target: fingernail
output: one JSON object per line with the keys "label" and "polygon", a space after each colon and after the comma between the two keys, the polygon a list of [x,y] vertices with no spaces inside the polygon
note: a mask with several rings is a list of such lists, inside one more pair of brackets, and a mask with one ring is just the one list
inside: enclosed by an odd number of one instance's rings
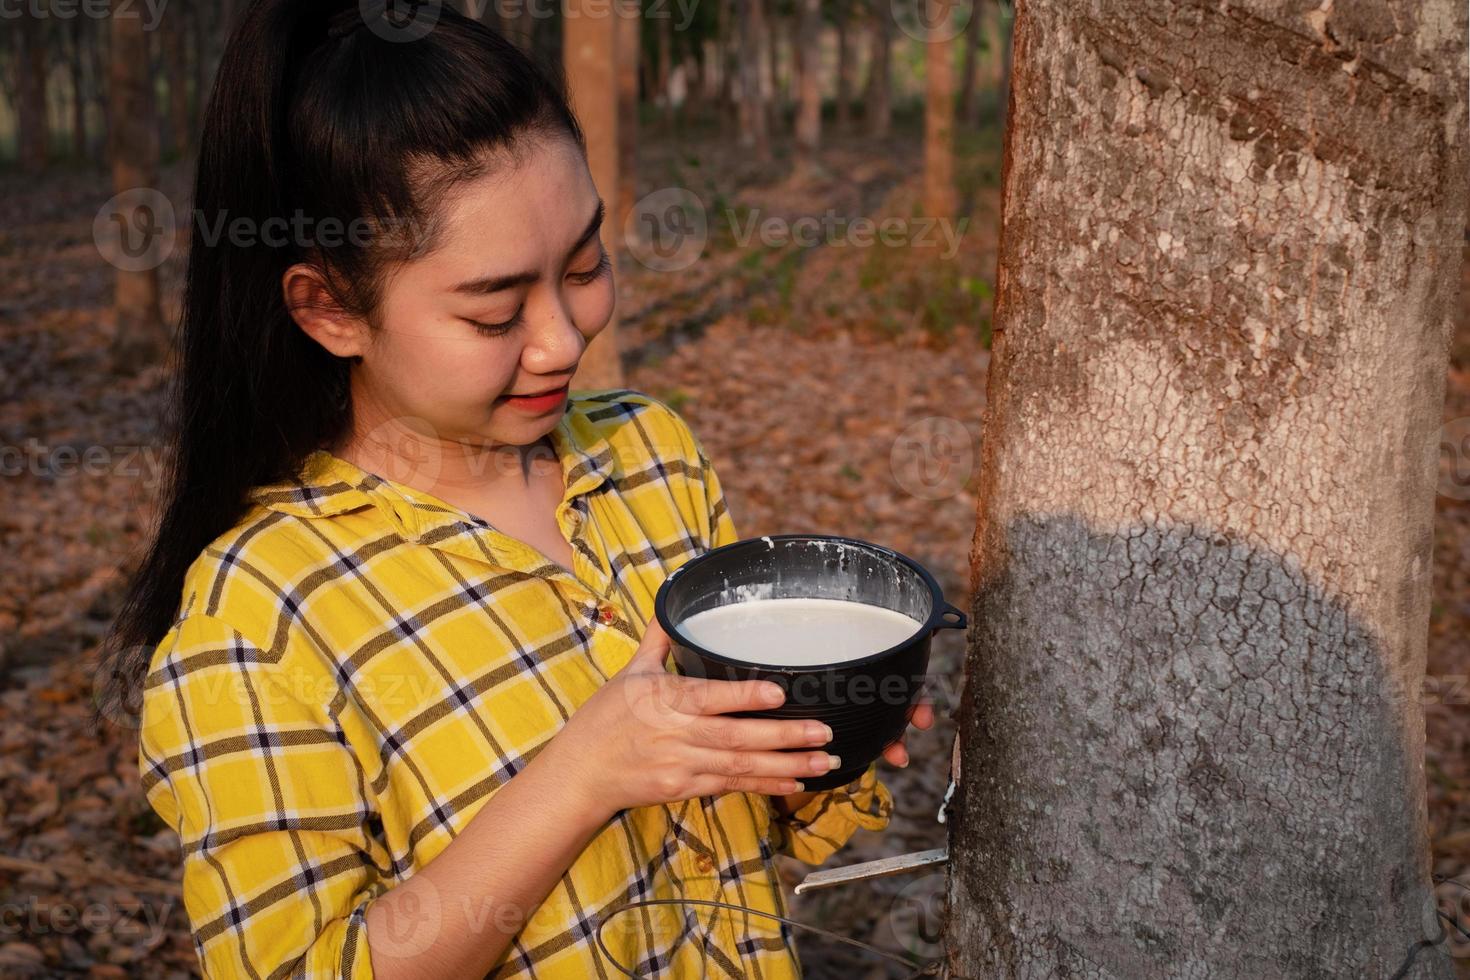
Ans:
{"label": "fingernail", "polygon": [[772,704],[780,703],[784,698],[784,691],[779,685],[770,684],[763,686],[762,696],[765,701]]}
{"label": "fingernail", "polygon": [[804,782],[797,780],[793,781],[795,787],[794,792],[800,792],[804,790]]}
{"label": "fingernail", "polygon": [[837,755],[828,753],[827,758],[827,765],[826,770],[821,770],[818,763],[818,771],[833,771],[839,769],[841,765],[841,758]]}
{"label": "fingernail", "polygon": [[824,723],[816,722],[808,725],[808,737],[812,740],[820,740],[824,742],[830,742],[833,737],[833,732],[830,726]]}

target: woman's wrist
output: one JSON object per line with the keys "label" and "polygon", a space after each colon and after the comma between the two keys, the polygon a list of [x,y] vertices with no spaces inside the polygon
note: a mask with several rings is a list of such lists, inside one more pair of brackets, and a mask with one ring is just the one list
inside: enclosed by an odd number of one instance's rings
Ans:
{"label": "woman's wrist", "polygon": [[620,809],[595,779],[597,768],[578,745],[571,729],[564,727],[548,741],[522,774],[534,768],[545,777],[555,793],[563,797],[570,817],[588,827],[600,827],[613,817]]}

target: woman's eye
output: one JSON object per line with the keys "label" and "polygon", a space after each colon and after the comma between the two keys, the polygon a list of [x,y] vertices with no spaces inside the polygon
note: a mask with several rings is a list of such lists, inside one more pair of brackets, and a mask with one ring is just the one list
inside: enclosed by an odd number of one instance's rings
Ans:
{"label": "woman's eye", "polygon": [[507,333],[522,321],[523,306],[508,320],[498,323],[486,323],[466,318],[466,322],[475,328],[478,333],[488,336],[500,336]]}
{"label": "woman's eye", "polygon": [[580,285],[588,285],[603,277],[611,269],[611,263],[609,255],[605,249],[601,253],[597,265],[589,271],[569,274],[569,278],[574,282]]}

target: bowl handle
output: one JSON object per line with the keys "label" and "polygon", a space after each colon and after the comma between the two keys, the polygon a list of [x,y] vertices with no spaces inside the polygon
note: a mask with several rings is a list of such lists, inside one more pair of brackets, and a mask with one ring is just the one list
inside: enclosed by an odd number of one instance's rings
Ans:
{"label": "bowl handle", "polygon": [[967,626],[967,618],[966,614],[948,602],[944,602],[945,609],[941,616],[936,629],[951,628],[964,630]]}

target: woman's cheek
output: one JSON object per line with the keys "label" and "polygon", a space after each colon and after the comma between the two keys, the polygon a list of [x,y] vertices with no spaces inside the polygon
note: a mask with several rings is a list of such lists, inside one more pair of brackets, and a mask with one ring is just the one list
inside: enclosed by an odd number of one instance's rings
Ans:
{"label": "woman's cheek", "polygon": [[615,284],[613,275],[610,273],[596,284],[583,288],[572,301],[573,317],[578,330],[590,338],[605,328],[610,321],[615,303]]}

